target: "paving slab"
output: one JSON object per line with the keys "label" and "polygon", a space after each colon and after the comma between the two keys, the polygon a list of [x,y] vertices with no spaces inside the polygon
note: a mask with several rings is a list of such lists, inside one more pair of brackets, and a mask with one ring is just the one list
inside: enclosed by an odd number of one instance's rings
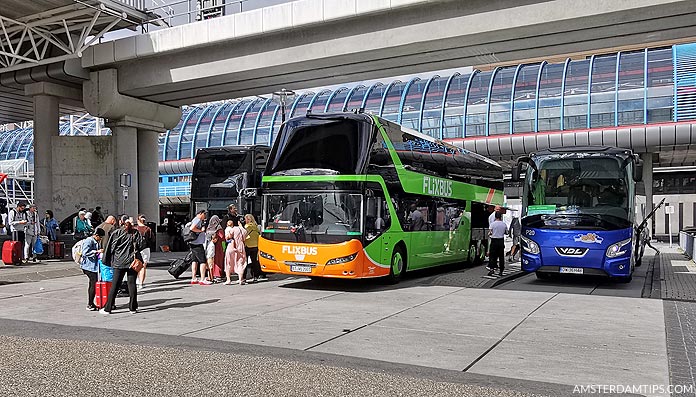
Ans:
{"label": "paving slab", "polygon": [[415,329],[406,329],[378,326],[370,326],[347,334],[311,349],[311,351],[344,355],[400,363],[461,371],[493,345],[498,339],[485,336],[476,336],[439,332],[433,332]]}

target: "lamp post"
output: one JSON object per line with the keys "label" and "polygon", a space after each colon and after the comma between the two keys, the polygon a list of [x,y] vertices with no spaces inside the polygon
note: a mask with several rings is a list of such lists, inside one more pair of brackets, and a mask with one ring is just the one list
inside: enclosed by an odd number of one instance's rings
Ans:
{"label": "lamp post", "polygon": [[279,91],[272,93],[272,100],[276,103],[280,105],[281,109],[281,123],[285,123],[285,114],[286,106],[291,103],[295,100],[296,94],[294,91],[283,88]]}

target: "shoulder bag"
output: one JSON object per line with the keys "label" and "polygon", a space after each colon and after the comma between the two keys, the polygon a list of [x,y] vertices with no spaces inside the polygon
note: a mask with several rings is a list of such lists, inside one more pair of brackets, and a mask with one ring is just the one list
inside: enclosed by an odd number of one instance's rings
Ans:
{"label": "shoulder bag", "polygon": [[138,272],[144,268],[144,264],[142,260],[138,259],[137,254],[138,252],[135,243],[134,239],[132,242],[133,243],[134,253],[134,259],[130,266],[130,268],[136,272]]}

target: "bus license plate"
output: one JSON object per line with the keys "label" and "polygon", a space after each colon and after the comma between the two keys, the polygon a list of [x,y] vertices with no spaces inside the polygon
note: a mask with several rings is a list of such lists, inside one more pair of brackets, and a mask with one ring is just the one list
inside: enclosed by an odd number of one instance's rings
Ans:
{"label": "bus license plate", "polygon": [[297,265],[291,265],[290,270],[294,272],[309,273],[313,272],[311,266]]}
{"label": "bus license plate", "polygon": [[560,267],[559,271],[560,273],[579,274],[583,274],[583,268],[567,267]]}

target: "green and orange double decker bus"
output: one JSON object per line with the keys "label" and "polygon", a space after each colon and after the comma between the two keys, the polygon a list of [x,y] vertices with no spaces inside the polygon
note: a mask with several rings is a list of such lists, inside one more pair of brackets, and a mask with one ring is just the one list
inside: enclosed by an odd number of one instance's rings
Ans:
{"label": "green and orange double decker bus", "polygon": [[492,160],[369,114],[347,113],[308,115],[291,119],[282,125],[270,155],[262,181],[262,235],[259,242],[259,258],[263,271],[314,277],[353,278],[386,277],[397,282],[406,271],[453,263],[481,260],[485,252],[488,224],[488,205],[502,205],[503,195],[502,168]]}

